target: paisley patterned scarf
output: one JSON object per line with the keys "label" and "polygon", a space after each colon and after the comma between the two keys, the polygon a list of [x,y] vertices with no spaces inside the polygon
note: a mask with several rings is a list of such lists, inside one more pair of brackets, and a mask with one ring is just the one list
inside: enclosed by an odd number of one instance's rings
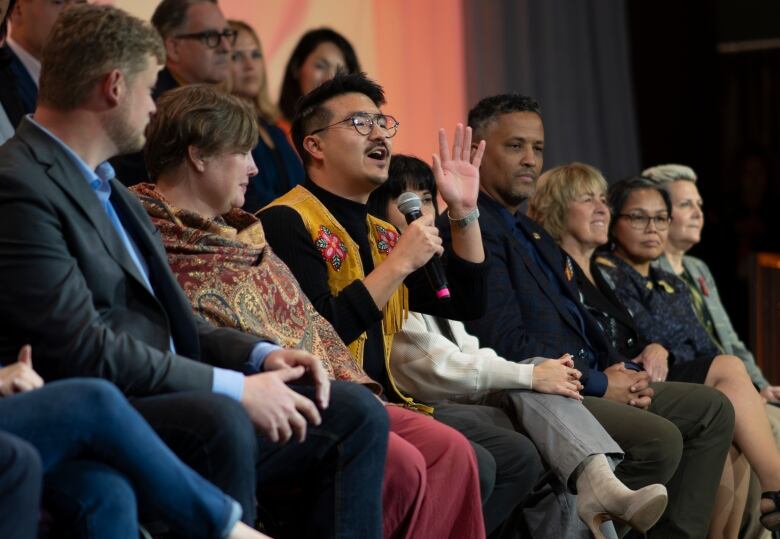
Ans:
{"label": "paisley patterned scarf", "polygon": [[331,378],[362,383],[379,395],[381,386],[369,378],[359,366],[332,326],[318,313],[305,295],[290,270],[272,251],[266,243],[260,220],[238,208],[216,219],[207,219],[193,212],[172,207],[153,184],[138,184],[131,189],[140,200],[160,234],[173,272],[197,313],[216,326],[229,327],[273,341],[284,347],[307,350],[321,359]]}

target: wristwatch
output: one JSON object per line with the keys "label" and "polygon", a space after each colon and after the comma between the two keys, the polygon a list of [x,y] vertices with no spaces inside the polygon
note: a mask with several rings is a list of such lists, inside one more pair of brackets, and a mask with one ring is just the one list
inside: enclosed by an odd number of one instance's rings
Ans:
{"label": "wristwatch", "polygon": [[462,218],[458,219],[453,219],[448,209],[447,211],[447,216],[450,223],[460,229],[464,229],[470,224],[475,221],[479,218],[479,211],[476,206],[472,211]]}

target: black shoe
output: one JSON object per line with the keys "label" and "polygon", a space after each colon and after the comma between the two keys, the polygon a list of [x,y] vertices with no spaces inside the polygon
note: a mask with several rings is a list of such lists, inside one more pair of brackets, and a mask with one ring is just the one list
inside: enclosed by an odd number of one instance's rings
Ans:
{"label": "black shoe", "polygon": [[762,514],[760,518],[761,524],[767,529],[773,532],[773,538],[780,538],[780,491],[771,491],[762,493],[761,499],[771,499],[774,505],[774,510]]}

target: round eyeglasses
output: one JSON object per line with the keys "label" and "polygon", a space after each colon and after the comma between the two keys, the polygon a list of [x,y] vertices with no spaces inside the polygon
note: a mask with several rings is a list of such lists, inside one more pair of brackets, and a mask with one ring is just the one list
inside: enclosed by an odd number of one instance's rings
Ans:
{"label": "round eyeglasses", "polygon": [[668,229],[671,219],[668,215],[663,215],[651,216],[644,214],[619,214],[618,217],[628,219],[631,227],[637,230],[646,230],[652,221],[656,230],[661,231]]}
{"label": "round eyeglasses", "polygon": [[391,138],[396,135],[399,122],[392,116],[376,113],[357,112],[345,119],[312,131],[309,135],[313,135],[340,124],[350,122],[358,133],[363,136],[368,136],[372,131],[375,125],[385,132],[385,138]]}
{"label": "round eyeglasses", "polygon": [[222,38],[225,38],[231,47],[235,45],[237,34],[236,30],[229,29],[225,29],[222,31],[210,30],[194,33],[176,35],[174,38],[179,39],[191,39],[198,40],[205,44],[208,48],[215,49],[219,47]]}

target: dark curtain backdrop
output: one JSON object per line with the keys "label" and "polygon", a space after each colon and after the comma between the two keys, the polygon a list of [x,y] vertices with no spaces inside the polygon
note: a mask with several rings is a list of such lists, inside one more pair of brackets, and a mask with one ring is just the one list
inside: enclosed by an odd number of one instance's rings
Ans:
{"label": "dark curtain backdrop", "polygon": [[609,181],[638,173],[640,165],[638,137],[632,87],[630,48],[626,9],[623,1],[573,2],[566,0],[465,0],[467,99],[470,108],[481,98],[499,93],[518,92],[534,96],[541,103],[545,128],[545,169],[575,160],[585,162],[600,168]]}

